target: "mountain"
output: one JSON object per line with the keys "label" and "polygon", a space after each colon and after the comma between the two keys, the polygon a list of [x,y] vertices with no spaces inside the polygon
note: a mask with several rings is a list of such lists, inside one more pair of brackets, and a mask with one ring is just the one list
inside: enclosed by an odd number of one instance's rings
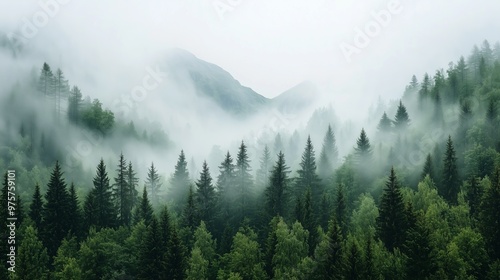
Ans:
{"label": "mountain", "polygon": [[238,81],[228,72],[222,68],[212,63],[200,59],[188,51],[181,49],[175,49],[170,51],[167,57],[167,68],[170,74],[174,79],[187,87],[192,86],[199,97],[210,99],[226,112],[233,116],[245,117],[250,116],[263,111],[276,109],[282,112],[293,113],[299,111],[312,104],[313,98],[317,92],[317,88],[310,82],[303,82],[272,99],[267,98],[259,94],[250,88],[244,86]]}

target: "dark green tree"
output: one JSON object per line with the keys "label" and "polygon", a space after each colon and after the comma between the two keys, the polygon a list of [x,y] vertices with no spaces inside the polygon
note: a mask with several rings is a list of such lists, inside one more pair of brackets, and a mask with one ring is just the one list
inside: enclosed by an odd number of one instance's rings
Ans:
{"label": "dark green tree", "polygon": [[241,219],[248,215],[251,200],[252,198],[252,193],[253,185],[251,173],[250,160],[247,151],[247,147],[242,140],[237,156],[235,168],[235,186],[237,193],[237,200],[236,204],[238,209],[240,209],[239,218]]}
{"label": "dark green tree", "polygon": [[316,169],[317,168],[316,164],[314,148],[310,136],[308,136],[306,144],[301,160],[300,164],[300,168],[297,172],[299,176],[296,180],[296,195],[302,195],[305,190],[311,190],[312,200],[319,203],[323,190],[318,174],[317,176]]}
{"label": "dark green tree", "polygon": [[469,211],[471,217],[477,220],[479,215],[480,206],[481,200],[483,193],[483,191],[480,185],[476,176],[471,176],[467,182],[466,196],[470,210]]}
{"label": "dark green tree", "polygon": [[130,186],[128,181],[127,166],[126,162],[124,158],[123,153],[121,153],[116,171],[118,176],[114,178],[115,183],[114,183],[112,191],[116,209],[118,210],[118,221],[119,225],[130,226],[132,217],[133,197],[132,198],[133,193],[130,189]]}
{"label": "dark green tree", "polygon": [[479,215],[480,219],[479,225],[486,242],[487,247],[492,260],[496,260],[500,259],[500,216],[498,213],[498,209],[500,209],[500,168],[497,168],[491,180],[491,184],[484,190],[484,194],[481,202]]}
{"label": "dark green tree", "polygon": [[421,180],[423,180],[428,174],[433,181],[436,181],[434,168],[433,166],[431,154],[429,153],[426,158],[421,176]]}
{"label": "dark green tree", "polygon": [[[218,211],[217,216],[217,228],[223,228],[225,223],[226,223],[231,215],[232,200],[235,196],[234,181],[234,176],[235,178],[233,159],[228,151],[226,155],[219,168],[219,174],[217,178],[217,207]],[[216,231],[216,236],[221,236],[223,232]]]}
{"label": "dark green tree", "polygon": [[172,232],[169,244],[168,256],[167,273],[168,277],[164,279],[181,280],[185,278],[186,261],[185,252],[186,250],[181,241],[178,235],[176,228],[174,227],[172,230]]}
{"label": "dark green tree", "polygon": [[200,175],[199,179],[196,183],[196,196],[198,215],[199,218],[207,223],[210,229],[212,229],[213,221],[215,213],[216,200],[216,196],[214,187],[212,183],[212,179],[207,162],[204,161]]}
{"label": "dark green tree", "polygon": [[48,249],[49,256],[54,256],[63,238],[65,237],[69,230],[69,222],[73,217],[68,216],[69,202],[70,198],[64,178],[58,161],[56,163],[47,187],[47,191],[45,197],[46,203],[43,212],[43,230],[42,235],[44,243]]}
{"label": "dark green tree", "polygon": [[198,207],[196,204],[194,196],[193,188],[190,186],[188,191],[188,195],[186,203],[182,213],[181,222],[181,226],[189,228],[190,231],[194,230],[199,223],[199,218],[198,213],[199,213],[197,209]]}
{"label": "dark green tree", "polygon": [[405,208],[399,184],[393,167],[391,169],[390,175],[380,201],[379,212],[379,216],[377,219],[377,234],[389,251],[393,252],[395,248],[400,248],[405,241],[406,229],[406,221]]}
{"label": "dark green tree", "polygon": [[385,113],[384,111],[383,115],[380,120],[377,127],[381,132],[386,133],[390,131],[391,131],[393,121],[387,117],[386,111]]}
{"label": "dark green tree", "polygon": [[131,204],[128,206],[131,207],[127,210],[131,212],[138,203],[139,202],[138,191],[137,189],[139,180],[136,176],[136,172],[134,171],[133,166],[131,162],[129,162],[126,175],[127,179],[125,180],[127,181],[129,185],[128,190],[130,192],[129,195],[131,199]]}
{"label": "dark green tree", "polygon": [[406,108],[403,104],[401,100],[398,106],[397,111],[397,112],[395,116],[394,123],[395,129],[399,131],[404,131],[409,125],[410,121]]}
{"label": "dark green tree", "polygon": [[149,193],[151,203],[155,206],[159,204],[159,202],[160,188],[162,184],[160,182],[160,176],[154,165],[153,161],[149,169],[148,168],[147,178],[145,184],[148,190],[148,195]]}
{"label": "dark green tree", "polygon": [[182,149],[175,166],[175,170],[173,175],[170,180],[171,185],[170,194],[171,199],[173,200],[175,205],[174,210],[178,212],[182,209],[184,204],[188,200],[186,200],[191,183],[190,182],[190,177],[189,172],[187,168],[187,163],[185,155]]}
{"label": "dark green tree", "polygon": [[457,165],[457,158],[455,154],[455,150],[450,135],[446,144],[446,150],[444,156],[443,162],[442,181],[441,188],[439,188],[440,193],[449,203],[456,204],[457,202],[457,196],[460,189],[460,183],[458,170]]}
{"label": "dark green tree", "polygon": [[285,214],[288,191],[288,182],[289,184],[288,175],[289,171],[286,165],[284,155],[282,152],[279,152],[278,159],[275,164],[271,173],[268,186],[265,191],[266,201],[266,208],[268,217],[281,216],[283,217]]}
{"label": "dark green tree", "polygon": [[319,176],[323,179],[328,179],[333,173],[335,167],[336,169],[338,158],[338,150],[336,144],[336,139],[331,125],[329,125],[326,133],[324,137],[322,148],[318,165],[318,170]]}
{"label": "dark green tree", "polygon": [[355,149],[357,160],[360,162],[366,163],[367,161],[371,160],[372,151],[369,139],[366,134],[365,130],[363,129],[362,129],[359,137],[356,142],[356,146]]}
{"label": "dark green tree", "polygon": [[347,205],[344,186],[341,182],[337,186],[335,202],[334,209],[335,216],[337,223],[341,230],[344,238],[345,237],[346,237],[348,221],[347,220],[348,216],[347,209]]}
{"label": "dark green tree", "polygon": [[144,224],[148,227],[152,220],[154,215],[153,212],[153,208],[149,200],[147,190],[144,186],[143,191],[142,198],[140,202],[136,207],[134,213],[134,224],[138,223],[139,221],[144,220]]}
{"label": "dark green tree", "polygon": [[42,230],[42,223],[43,211],[44,205],[42,196],[40,192],[40,188],[38,184],[35,185],[35,190],[33,196],[28,215],[34,223],[37,230],[40,231]]}
{"label": "dark green tree", "polygon": [[103,159],[101,159],[97,167],[96,175],[93,180],[94,187],[90,192],[84,205],[85,218],[87,227],[94,226],[99,229],[116,226],[117,215],[112,198],[112,191],[105,165]]}
{"label": "dark green tree", "polygon": [[336,221],[334,217],[329,223],[329,227],[324,245],[325,247],[325,256],[319,261],[318,266],[318,276],[322,275],[320,279],[343,279],[345,269],[344,250],[343,239],[341,230]]}
{"label": "dark green tree", "polygon": [[47,249],[43,246],[42,242],[38,239],[37,232],[32,226],[28,226],[24,232],[24,236],[19,247],[18,255],[16,261],[16,268],[14,276],[14,279],[42,279],[40,280],[48,279],[49,271],[48,267],[49,261],[49,257],[47,253]]}
{"label": "dark green tree", "polygon": [[362,255],[358,243],[355,239],[352,239],[348,246],[345,260],[346,264],[345,275],[345,279],[355,280],[359,279],[360,280],[366,280],[365,276],[363,273],[363,264],[364,266]]}
{"label": "dark green tree", "polygon": [[416,224],[408,230],[407,238],[401,249],[407,257],[406,267],[408,279],[427,279],[435,272],[436,262],[431,241],[430,231],[422,213],[416,216]]}
{"label": "dark green tree", "polygon": [[71,218],[69,222],[69,229],[71,233],[78,237],[82,236],[81,228],[82,224],[82,213],[79,202],[75,187],[73,183],[71,183],[69,193],[69,203],[68,214]]}
{"label": "dark green tree", "polygon": [[160,227],[156,218],[154,215],[147,229],[146,237],[143,244],[141,247],[139,262],[141,263],[138,278],[141,279],[162,279],[161,276],[163,274],[163,270],[164,266],[163,261],[162,239],[160,231]]}

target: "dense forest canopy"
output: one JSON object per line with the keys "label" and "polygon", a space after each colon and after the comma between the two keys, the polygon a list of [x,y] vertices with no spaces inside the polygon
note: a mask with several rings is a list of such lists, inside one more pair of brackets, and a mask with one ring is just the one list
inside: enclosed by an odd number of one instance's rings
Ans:
{"label": "dense forest canopy", "polygon": [[[190,151],[181,147],[173,170],[160,170],[155,162],[144,158],[145,166],[127,157],[137,145],[146,146],[160,153],[174,146],[166,133],[153,124],[138,125],[119,118],[98,99],[85,98],[77,85],[70,86],[61,69],[54,70],[46,62],[32,79],[16,85],[2,103],[1,117],[0,170],[15,170],[18,188],[18,236],[14,279],[414,279],[500,279],[500,104],[500,44],[491,45],[486,41],[475,47],[470,55],[420,78],[413,76],[401,99],[371,110],[368,123],[356,129],[357,139],[346,144],[345,130],[354,129],[337,121],[330,107],[318,109],[303,129],[269,135],[257,145],[239,140],[236,148],[224,151],[219,147],[203,162],[190,162]],[[74,154],[84,154],[93,146],[109,147],[112,153],[104,156],[88,171]],[[7,220],[9,180],[5,172],[1,192],[0,219]],[[7,243],[2,242],[0,279],[7,279]],[[0,234],[2,241],[9,236],[8,228],[2,228]],[[84,137],[91,146],[75,140]],[[77,150],[72,152],[70,143],[76,143]],[[138,168],[148,170],[139,177]]]}

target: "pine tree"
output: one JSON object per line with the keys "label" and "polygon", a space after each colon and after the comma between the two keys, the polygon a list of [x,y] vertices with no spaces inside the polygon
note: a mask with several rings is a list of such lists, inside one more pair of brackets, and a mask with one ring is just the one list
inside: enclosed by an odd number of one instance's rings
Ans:
{"label": "pine tree", "polygon": [[430,230],[429,230],[423,215],[422,214],[417,216],[415,226],[410,228],[407,234],[407,239],[402,247],[403,251],[408,258],[406,269],[407,269],[407,275],[408,279],[428,279],[434,271],[435,261],[431,244]]}
{"label": "pine tree", "polygon": [[345,279],[356,280],[356,279],[363,280],[365,279],[363,273],[363,261],[358,243],[354,238],[350,243],[346,253],[346,264]]}
{"label": "pine tree", "polygon": [[271,156],[270,151],[267,145],[266,145],[264,149],[263,154],[260,160],[260,167],[257,171],[256,178],[256,184],[261,187],[265,187],[268,184],[271,171],[272,167],[271,164]]}
{"label": "pine tree", "polygon": [[278,159],[275,164],[272,171],[268,186],[265,191],[266,199],[266,206],[268,217],[281,216],[283,217],[285,213],[288,191],[288,174],[289,172],[285,162],[284,154],[281,151],[278,155]]}
{"label": "pine tree", "polygon": [[218,215],[218,227],[221,228],[226,223],[229,218],[231,209],[229,208],[234,204],[230,203],[234,196],[234,176],[235,178],[233,159],[228,151],[223,161],[219,167],[219,171],[220,173],[217,178],[217,208],[219,212]]}
{"label": "pine tree", "polygon": [[42,196],[40,192],[40,188],[38,184],[36,184],[35,187],[35,191],[33,195],[31,205],[30,204],[29,216],[34,223],[36,228],[40,233],[42,229],[42,223],[43,211],[44,205]]}
{"label": "pine tree", "polygon": [[340,227],[338,225],[335,219],[332,219],[329,224],[329,227],[326,238],[326,246],[325,250],[326,256],[319,263],[319,272],[322,277],[321,279],[342,279],[343,277],[345,264],[343,256],[344,252],[343,243],[343,239]]}
{"label": "pine tree", "polygon": [[127,165],[123,155],[123,153],[121,153],[116,171],[118,176],[114,178],[115,183],[113,186],[113,196],[115,204],[116,209],[118,209],[118,221],[120,225],[130,226],[131,222],[132,214],[133,200],[131,187],[128,181],[128,174]]}
{"label": "pine tree", "polygon": [[97,166],[96,175],[93,180],[94,187],[90,192],[84,205],[85,218],[87,226],[94,226],[99,229],[116,226],[116,219],[117,215],[113,204],[111,188],[105,164],[102,158]]}
{"label": "pine tree", "polygon": [[382,116],[377,127],[379,130],[380,131],[384,133],[390,132],[392,128],[392,123],[394,122],[390,119],[388,117],[386,113],[385,111]]}
{"label": "pine tree", "polygon": [[379,216],[377,219],[377,232],[379,237],[385,245],[388,250],[392,252],[396,248],[400,248],[405,241],[406,221],[405,208],[399,184],[395,175],[394,168],[391,168],[390,175],[380,201]]}
{"label": "pine tree", "polygon": [[45,97],[49,96],[53,94],[54,86],[54,77],[50,67],[47,63],[44,63],[41,72],[38,84],[38,89]]}
{"label": "pine tree", "polygon": [[69,221],[73,218],[68,216],[69,200],[70,199],[66,184],[58,161],[56,163],[47,187],[47,191],[45,197],[46,202],[43,211],[44,216],[43,217],[42,236],[50,257],[54,255],[62,240],[66,235],[69,230]]}
{"label": "pine tree", "polygon": [[18,255],[16,261],[16,271],[15,269],[14,279],[46,279],[49,274],[48,263],[49,265],[49,257],[46,249],[38,238],[36,230],[32,226],[28,226],[24,232],[24,236],[19,247]]}
{"label": "pine tree", "polygon": [[196,197],[199,214],[199,218],[204,221],[209,225],[209,228],[212,228],[215,211],[215,205],[216,201],[214,185],[213,187],[212,182],[212,178],[210,174],[209,168],[206,161],[204,161],[200,175],[199,179],[196,183],[197,190],[196,191]]}
{"label": "pine tree", "polygon": [[68,119],[72,122],[76,124],[80,123],[82,104],[83,106],[82,94],[80,90],[77,86],[73,86],[72,90],[71,88],[70,94],[68,100],[68,110],[67,108],[68,115]]}
{"label": "pine tree", "polygon": [[54,86],[55,101],[56,115],[56,120],[60,122],[61,108],[61,101],[63,98],[67,98],[67,97],[69,93],[69,87],[68,80],[66,80],[62,71],[63,70],[57,69],[53,78]]}
{"label": "pine tree", "polygon": [[357,158],[358,161],[361,162],[365,163],[371,159],[372,151],[369,139],[366,134],[365,130],[363,129],[362,128],[360,135],[360,136],[357,140],[355,150]]}
{"label": "pine tree", "polygon": [[299,176],[296,181],[297,186],[296,189],[296,195],[302,195],[304,192],[304,190],[311,190],[312,200],[318,202],[319,202],[323,191],[320,181],[320,179],[316,172],[316,165],[314,148],[312,144],[310,136],[309,136],[306,143],[306,146],[302,155],[301,163],[300,164],[300,168],[297,172]]}
{"label": "pine tree", "polygon": [[82,236],[81,229],[82,215],[77,195],[74,184],[72,183],[71,182],[69,193],[69,201],[68,214],[71,218],[69,222],[69,228],[72,234],[76,235],[78,237]]}
{"label": "pine tree", "polygon": [[195,203],[193,189],[190,185],[188,192],[187,202],[186,203],[184,209],[182,213],[181,222],[181,226],[189,228],[191,231],[195,228],[199,221],[197,206]]}
{"label": "pine tree", "polygon": [[139,271],[138,279],[160,279],[163,272],[162,269],[164,268],[163,261],[162,240],[161,236],[160,229],[157,219],[153,216],[147,230],[146,236],[144,242],[141,247],[140,256],[139,260],[141,269]]}
{"label": "pine tree", "polygon": [[151,201],[153,205],[158,205],[159,203],[159,198],[160,188],[162,184],[160,182],[160,176],[154,165],[152,161],[151,166],[148,170],[147,177],[145,184],[148,190],[149,195]]}
{"label": "pine tree", "polygon": [[148,227],[153,218],[153,208],[149,200],[147,190],[144,186],[143,191],[142,198],[139,204],[136,208],[134,214],[134,224],[137,224],[139,221],[144,220],[144,224]]}
{"label": "pine tree", "polygon": [[174,210],[178,212],[182,209],[187,197],[190,185],[191,185],[190,181],[190,177],[189,173],[187,169],[187,164],[185,155],[182,149],[175,166],[175,170],[170,182],[171,183],[170,196],[174,202],[176,206]]}
{"label": "pine tree", "polygon": [[249,157],[247,151],[247,147],[242,140],[237,156],[235,168],[235,186],[237,193],[237,209],[241,209],[240,210],[239,218],[242,219],[247,216],[249,211],[250,201],[252,197],[252,177],[250,173],[251,170]]}
{"label": "pine tree", "polygon": [[431,154],[429,153],[426,158],[421,176],[421,180],[423,180],[428,174],[433,181],[435,181],[436,180],[433,166]]}
{"label": "pine tree", "polygon": [[333,169],[336,168],[338,159],[338,150],[336,144],[336,139],[331,125],[328,125],[327,131],[324,137],[322,149],[320,156],[319,167],[319,173],[322,178],[326,178],[333,174]]}
{"label": "pine tree", "polygon": [[344,238],[346,236],[347,228],[348,223],[347,218],[348,217],[346,201],[344,185],[340,182],[337,187],[336,197],[335,204],[335,209],[334,207],[336,221],[342,232]]}
{"label": "pine tree", "polygon": [[133,168],[133,166],[131,162],[129,162],[126,174],[127,179],[125,180],[127,181],[129,185],[128,189],[131,202],[128,209],[126,210],[131,212],[133,212],[132,211],[139,201],[138,192],[137,188],[139,180],[136,176],[136,174]]}
{"label": "pine tree", "polygon": [[500,259],[500,216],[498,213],[498,209],[500,209],[500,168],[497,168],[488,187],[484,191],[480,207],[480,211],[479,215],[480,219],[479,225],[486,242],[492,260],[496,260]]}
{"label": "pine tree", "polygon": [[397,112],[395,116],[394,123],[395,128],[399,131],[404,131],[409,125],[410,121],[406,108],[403,104],[401,100],[397,109]]}
{"label": "pine tree", "polygon": [[440,189],[440,193],[449,203],[456,204],[457,202],[457,197],[460,187],[460,183],[457,166],[457,159],[455,155],[455,150],[450,135],[446,145],[446,150],[443,161],[442,184]]}
{"label": "pine tree", "polygon": [[184,279],[184,274],[186,266],[185,253],[185,249],[178,235],[176,228],[174,227],[172,231],[168,253],[167,251],[168,257],[167,271],[168,277],[164,279],[175,280],[180,280]]}

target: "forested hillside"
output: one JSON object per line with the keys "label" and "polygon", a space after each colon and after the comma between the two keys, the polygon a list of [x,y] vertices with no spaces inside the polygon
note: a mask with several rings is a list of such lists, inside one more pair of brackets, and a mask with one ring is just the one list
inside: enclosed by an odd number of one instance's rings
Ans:
{"label": "forested hillside", "polygon": [[[138,176],[138,165],[127,158],[136,145],[145,145],[160,153],[171,147],[167,135],[153,125],[140,127],[120,120],[98,100],[85,99],[77,86],[70,87],[61,70],[52,71],[47,63],[30,81],[15,87],[1,106],[3,122],[0,147],[0,169],[15,171],[17,188],[15,213],[9,212],[8,201],[11,183],[7,171],[2,178],[0,220],[5,221],[13,215],[17,217],[15,274],[8,273],[10,248],[6,241],[11,233],[8,227],[2,227],[0,234],[1,279],[232,279],[500,279],[500,43],[492,47],[486,40],[468,55],[431,74],[412,77],[401,98],[387,107],[380,106],[371,112],[365,127],[342,126],[333,119],[328,109],[318,109],[306,127],[291,134],[278,133],[262,145],[258,162],[252,162],[248,143],[240,140],[238,149],[227,151],[215,170],[206,160],[196,175],[190,169],[187,147],[181,147],[174,170],[159,170],[157,163],[145,157],[147,176]],[[118,155],[115,159],[104,154],[91,172],[82,167],[80,161],[67,157],[68,135],[81,135],[85,133],[98,134],[98,146],[105,146]],[[359,136],[354,143],[340,143],[338,135],[352,128]],[[345,155],[339,152],[339,147],[352,146]],[[321,130],[322,138],[315,139],[317,130]]]}

